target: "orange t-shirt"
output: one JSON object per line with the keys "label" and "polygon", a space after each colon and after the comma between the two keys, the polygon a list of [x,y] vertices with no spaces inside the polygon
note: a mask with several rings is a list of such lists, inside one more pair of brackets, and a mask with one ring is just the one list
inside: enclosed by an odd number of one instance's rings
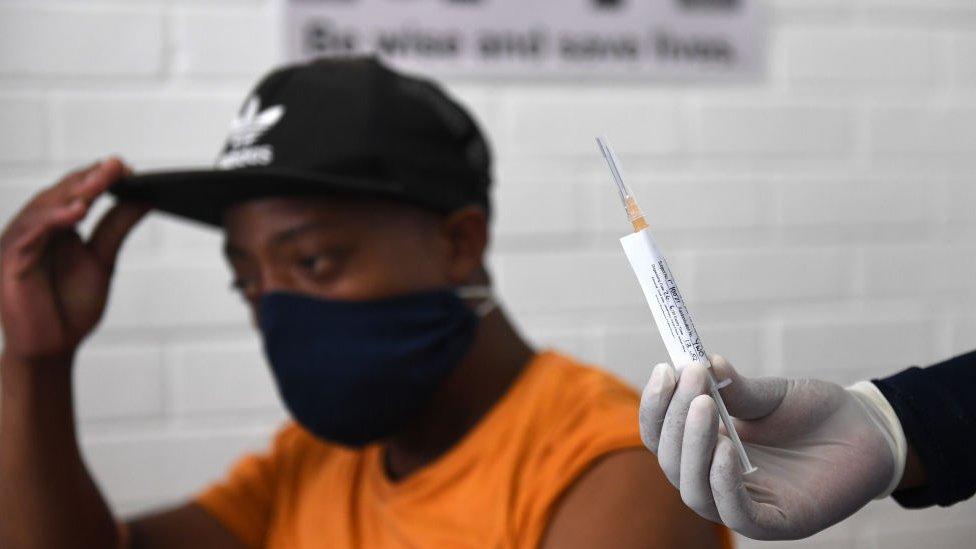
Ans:
{"label": "orange t-shirt", "polygon": [[[505,394],[471,431],[444,455],[398,482],[391,482],[384,472],[382,448],[375,444],[356,451],[324,442],[293,424],[279,431],[268,454],[247,456],[237,463],[226,479],[197,496],[196,502],[248,546],[275,548],[385,548],[410,547],[493,548],[528,548],[538,546],[558,498],[578,477],[601,457],[616,450],[642,447],[637,426],[638,395],[608,373],[581,365],[551,350],[537,355]],[[662,477],[661,490],[674,490]]]}

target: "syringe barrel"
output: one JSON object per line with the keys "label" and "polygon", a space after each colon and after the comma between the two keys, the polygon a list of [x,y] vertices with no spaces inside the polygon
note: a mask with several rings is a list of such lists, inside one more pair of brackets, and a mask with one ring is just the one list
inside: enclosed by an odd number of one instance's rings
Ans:
{"label": "syringe barrel", "polygon": [[641,287],[673,365],[678,366],[694,363],[710,366],[705,349],[703,344],[669,267],[653,238],[649,229],[644,229],[620,238],[622,246]]}
{"label": "syringe barrel", "polygon": [[709,391],[716,404],[718,414],[735,446],[745,473],[756,471],[752,465],[719,392],[719,386],[704,346],[666,260],[654,240],[649,229],[645,228],[620,238],[625,253],[642,289],[672,363],[676,367],[698,363],[708,368],[710,386]]}

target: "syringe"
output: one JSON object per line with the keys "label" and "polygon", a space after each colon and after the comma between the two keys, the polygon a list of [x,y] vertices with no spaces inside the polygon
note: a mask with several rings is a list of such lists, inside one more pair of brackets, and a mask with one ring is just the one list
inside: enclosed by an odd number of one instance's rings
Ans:
{"label": "syringe", "polygon": [[709,377],[709,392],[716,405],[718,413],[737,452],[746,475],[756,470],[751,463],[719,391],[723,387],[729,384],[729,380],[718,382],[691,317],[666,261],[653,239],[643,214],[632,193],[623,180],[619,161],[605,138],[597,137],[597,143],[608,165],[628,218],[635,232],[620,239],[622,245],[641,286],[673,365],[678,366],[696,363],[706,366]]}

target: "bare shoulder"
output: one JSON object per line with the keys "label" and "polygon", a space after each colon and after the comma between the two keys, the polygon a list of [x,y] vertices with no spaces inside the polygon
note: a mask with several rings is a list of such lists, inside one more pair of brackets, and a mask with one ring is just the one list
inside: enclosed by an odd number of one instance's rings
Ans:
{"label": "bare shoulder", "polygon": [[651,546],[708,548],[721,546],[716,526],[698,516],[684,505],[678,492],[669,484],[661,471],[654,455],[642,448],[635,448],[611,453],[599,460],[575,481],[559,501],[552,515],[542,546],[546,548],[574,548],[595,547],[642,548]]}

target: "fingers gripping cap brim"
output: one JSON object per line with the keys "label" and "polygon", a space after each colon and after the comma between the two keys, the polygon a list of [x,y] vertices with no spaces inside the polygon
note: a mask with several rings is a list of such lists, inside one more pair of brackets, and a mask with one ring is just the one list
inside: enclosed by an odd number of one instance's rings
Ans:
{"label": "fingers gripping cap brim", "polygon": [[282,196],[354,196],[393,200],[442,212],[449,212],[466,204],[447,196],[437,197],[419,197],[406,191],[402,186],[394,182],[318,173],[310,173],[274,168],[257,170],[196,170],[149,172],[125,177],[111,188],[111,193],[123,200],[134,200],[148,204],[154,209],[216,227],[221,227],[224,209],[232,205],[254,199]]}

